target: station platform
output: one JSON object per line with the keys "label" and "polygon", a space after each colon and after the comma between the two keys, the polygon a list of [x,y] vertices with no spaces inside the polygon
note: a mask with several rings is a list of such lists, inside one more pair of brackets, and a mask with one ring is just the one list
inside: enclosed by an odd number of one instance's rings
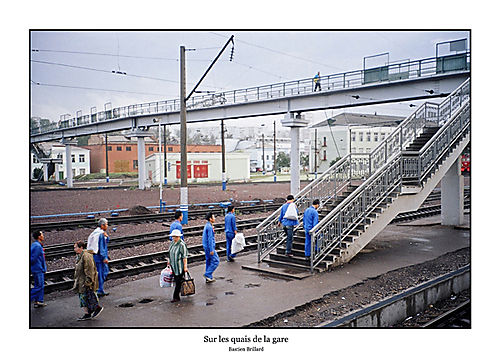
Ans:
{"label": "station platform", "polygon": [[322,297],[327,293],[354,285],[368,278],[375,277],[390,271],[428,261],[450,252],[470,246],[469,215],[466,215],[467,224],[459,228],[439,226],[439,217],[421,219],[408,225],[389,225],[360,253],[349,263],[328,272],[319,273],[297,280],[268,275],[242,269],[242,265],[251,265],[257,261],[257,254],[253,253],[237,256],[235,262],[229,263],[221,256],[221,262],[215,273],[216,282],[207,285],[203,278],[205,264],[190,265],[189,270],[196,283],[196,294],[189,297],[182,297],[179,303],[170,303],[174,288],[159,288],[159,276],[140,279],[106,289],[111,294],[99,300],[105,309],[98,318],[87,321],[76,321],[83,313],[76,294],[66,297],[46,298],[47,307],[30,309],[30,328],[61,327],[83,328],[114,327],[242,327]]}

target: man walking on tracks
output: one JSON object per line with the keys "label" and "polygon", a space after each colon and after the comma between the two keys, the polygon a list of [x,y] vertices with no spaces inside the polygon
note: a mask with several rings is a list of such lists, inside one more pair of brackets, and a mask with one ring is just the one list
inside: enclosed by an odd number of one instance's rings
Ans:
{"label": "man walking on tracks", "polygon": [[281,208],[281,210],[278,225],[282,224],[285,232],[287,236],[286,243],[286,255],[290,257],[292,256],[293,233],[295,225],[298,225],[298,213],[297,208],[295,204],[293,195],[287,195],[287,202]]}
{"label": "man walking on tracks", "polygon": [[215,247],[215,240],[213,224],[215,220],[213,213],[209,212],[206,216],[207,223],[206,224],[203,231],[202,242],[204,248],[206,261],[206,268],[203,276],[208,284],[216,281],[213,277],[213,273],[218,266],[220,261],[217,253]]}
{"label": "man walking on tracks", "polygon": [[233,262],[236,255],[231,253],[231,248],[232,242],[236,235],[237,234],[236,221],[234,213],[235,209],[231,204],[228,208],[227,213],[225,217],[225,228],[226,244],[227,262]]}
{"label": "man walking on tracks", "polygon": [[169,234],[170,238],[171,241],[172,239],[172,234],[173,230],[179,230],[181,234],[181,239],[184,241],[183,231],[181,221],[182,223],[183,216],[181,211],[179,210],[177,210],[174,215],[175,220],[174,221],[170,226]]}
{"label": "man walking on tracks", "polygon": [[305,257],[310,259],[311,251],[311,237],[309,232],[312,228],[318,224],[319,220],[319,216],[317,210],[320,203],[319,199],[315,199],[312,204],[312,206],[305,210],[303,218],[303,225],[306,237],[305,242]]}
{"label": "man walking on tracks", "polygon": [[31,245],[30,250],[30,270],[34,280],[34,286],[31,290],[30,296],[32,301],[34,301],[34,307],[37,308],[47,306],[44,302],[44,275],[47,270],[44,251],[43,246],[44,236],[41,231],[35,231],[32,235],[35,240]]}
{"label": "man walking on tracks", "polygon": [[108,263],[109,258],[108,255],[108,248],[109,238],[107,233],[108,223],[107,219],[101,218],[98,222],[98,227],[92,232],[88,238],[87,248],[93,255],[93,256],[98,274],[98,278],[99,286],[96,294],[100,297],[108,295],[110,293],[105,292],[103,286],[109,272]]}

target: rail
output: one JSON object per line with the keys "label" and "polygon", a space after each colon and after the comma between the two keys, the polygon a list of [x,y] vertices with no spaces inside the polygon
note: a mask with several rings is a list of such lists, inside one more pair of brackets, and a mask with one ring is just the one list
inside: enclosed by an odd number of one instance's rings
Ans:
{"label": "rail", "polygon": [[[470,71],[470,51],[456,55],[435,57],[390,64],[382,67],[351,71],[321,76],[320,82],[323,89],[317,93],[354,88],[367,85],[426,77],[456,71]],[[314,93],[315,82],[313,77],[302,79],[211,94],[205,94],[191,97],[186,104],[187,109],[191,110],[269,100],[301,95],[308,95]],[[83,115],[79,110],[74,118],[69,115],[63,115],[58,123],[53,122],[44,126],[32,126],[30,135],[34,135],[106,121],[137,116],[163,114],[180,111],[180,104],[179,99],[168,100],[132,105],[114,108],[107,104],[104,111]],[[442,63],[447,60],[456,61],[455,65],[444,68]]]}
{"label": "rail", "polygon": [[[374,153],[382,148],[391,150],[375,167],[371,157],[367,179],[311,230],[311,271],[334,249],[361,224],[365,222],[367,218],[379,204],[383,202],[401,188],[403,178],[417,178],[422,183],[460,136],[468,130],[470,122],[470,78],[456,90],[449,95],[437,108],[437,112],[428,111],[425,104],[421,106],[411,115],[397,127],[394,135],[389,137],[375,149]],[[441,125],[440,129],[419,152],[403,152],[404,145],[411,142],[426,125]],[[425,114],[437,113],[437,116],[421,117]],[[394,147],[394,138],[399,138]],[[318,251],[314,251],[313,247],[317,247]]]}

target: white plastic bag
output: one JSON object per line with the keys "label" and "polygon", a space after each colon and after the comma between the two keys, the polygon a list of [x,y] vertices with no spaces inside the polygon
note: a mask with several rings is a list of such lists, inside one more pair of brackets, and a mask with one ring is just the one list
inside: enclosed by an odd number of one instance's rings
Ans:
{"label": "white plastic bag", "polygon": [[163,269],[160,275],[160,287],[164,288],[171,287],[174,285],[174,274],[169,264],[165,269]]}
{"label": "white plastic bag", "polygon": [[298,214],[296,206],[294,203],[290,203],[287,208],[286,213],[285,211],[284,217],[285,219],[294,220],[298,220]]}
{"label": "white plastic bag", "polygon": [[243,250],[246,245],[243,233],[237,233],[235,237],[232,242],[231,247],[231,253],[234,254],[239,252]]}

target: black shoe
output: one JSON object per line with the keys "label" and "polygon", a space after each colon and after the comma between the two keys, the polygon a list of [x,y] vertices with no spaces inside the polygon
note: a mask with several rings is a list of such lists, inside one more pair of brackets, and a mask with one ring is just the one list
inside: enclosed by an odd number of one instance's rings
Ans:
{"label": "black shoe", "polygon": [[86,314],[81,317],[76,320],[80,321],[89,320],[92,318],[91,314]]}
{"label": "black shoe", "polygon": [[103,307],[99,306],[92,312],[91,318],[95,318],[103,311]]}
{"label": "black shoe", "polygon": [[102,293],[97,293],[98,298],[99,297],[107,296],[110,294],[108,292],[104,292]]}
{"label": "black shoe", "polygon": [[286,256],[289,257],[293,257],[293,254],[291,253],[286,253]]}
{"label": "black shoe", "polygon": [[173,298],[170,302],[173,303],[181,301],[180,300],[180,298]]}
{"label": "black shoe", "polygon": [[230,257],[228,257],[226,261],[229,262],[234,262],[235,261],[234,258]]}

